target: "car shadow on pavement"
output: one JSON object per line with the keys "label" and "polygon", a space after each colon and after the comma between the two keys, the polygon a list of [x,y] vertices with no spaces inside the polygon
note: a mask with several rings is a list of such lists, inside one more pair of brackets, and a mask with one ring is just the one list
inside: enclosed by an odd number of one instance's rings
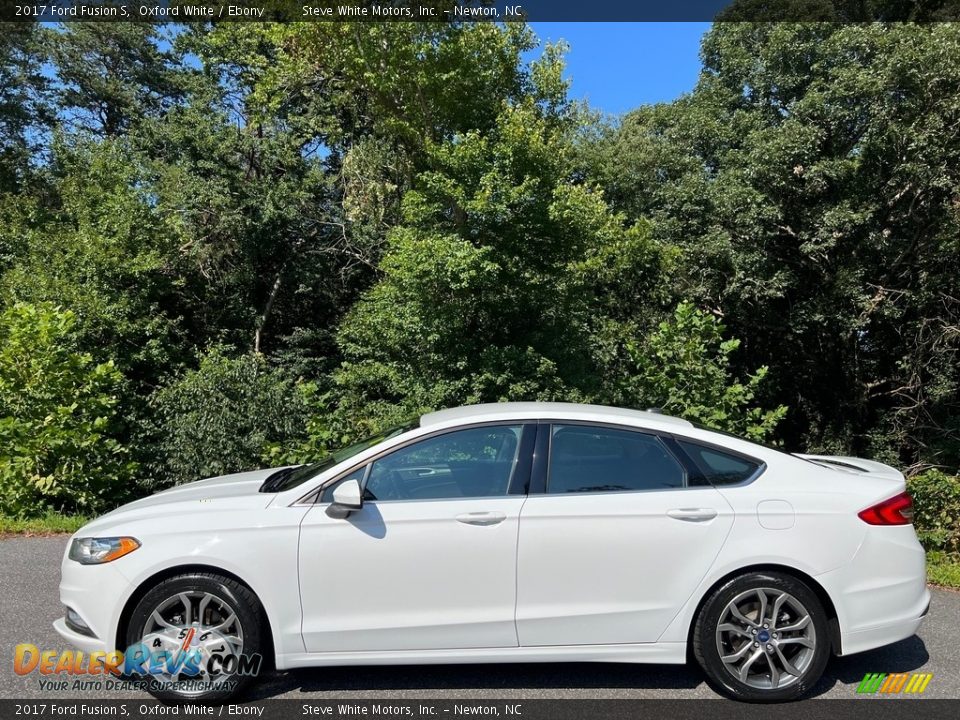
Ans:
{"label": "car shadow on pavement", "polygon": [[[393,692],[424,691],[453,692],[458,697],[473,697],[480,691],[498,690],[511,691],[524,690],[535,696],[537,690],[569,690],[582,697],[593,696],[592,690],[625,690],[636,689],[663,690],[665,698],[686,696],[705,682],[704,674],[695,664],[673,665],[606,663],[524,663],[510,664],[371,666],[313,668],[271,673],[246,691],[240,701],[254,701],[286,696],[298,697],[313,693],[341,695],[345,693],[380,694]],[[923,667],[930,658],[922,639],[915,636],[886,647],[848,657],[836,657],[831,659],[822,678],[807,697],[823,695],[839,684],[851,686],[851,694],[867,672],[910,672]],[[683,691],[673,696],[670,691]]]}
{"label": "car shadow on pavement", "polygon": [[895,673],[915,671],[926,665],[930,657],[923,640],[916,635],[899,642],[873,650],[846,657],[832,657],[823,676],[809,696],[812,697],[825,693],[839,683],[852,686],[850,690],[851,698],[859,684],[867,673]]}
{"label": "car shadow on pavement", "polygon": [[381,666],[316,668],[274,673],[252,687],[244,694],[243,701],[268,699],[291,693],[373,693],[385,691],[412,691],[435,690],[443,692],[455,691],[456,696],[469,697],[476,690],[501,690],[602,689],[661,688],[665,690],[691,690],[704,682],[703,674],[696,666],[610,663],[513,663],[507,664]]}

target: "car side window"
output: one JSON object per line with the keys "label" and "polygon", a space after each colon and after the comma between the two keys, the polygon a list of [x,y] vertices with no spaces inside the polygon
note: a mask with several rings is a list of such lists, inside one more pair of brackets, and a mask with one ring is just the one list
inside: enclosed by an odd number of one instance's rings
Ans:
{"label": "car side window", "polygon": [[706,446],[691,442],[678,439],[678,443],[681,447],[691,458],[701,471],[703,475],[701,484],[707,484],[715,486],[730,485],[746,481],[759,469],[760,463],[741,456],[728,453]]}
{"label": "car side window", "polygon": [[685,487],[685,470],[656,436],[640,432],[593,426],[571,425],[554,425],[552,431],[547,488],[548,494],[636,491]]}
{"label": "car side window", "polygon": [[372,465],[366,484],[364,497],[373,500],[422,500],[500,496],[507,496],[510,479],[517,463],[523,425],[505,425],[468,428],[442,434],[411,444],[375,461]]}

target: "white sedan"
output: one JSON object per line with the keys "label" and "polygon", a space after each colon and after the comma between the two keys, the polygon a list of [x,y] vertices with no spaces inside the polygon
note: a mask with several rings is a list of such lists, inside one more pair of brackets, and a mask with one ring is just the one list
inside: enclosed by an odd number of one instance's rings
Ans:
{"label": "white sedan", "polygon": [[690,650],[714,688],[737,699],[781,701],[804,694],[818,681],[831,654],[849,655],[911,637],[928,609],[924,554],[911,524],[911,503],[900,471],[863,459],[790,455],[657,413],[563,403],[505,403],[441,410],[311,465],[242,473],[178,486],[107,513],[75,533],[63,561],[60,593],[66,615],[53,624],[62,637],[86,652],[125,651],[122,673],[145,676],[152,693],[163,699],[221,701],[233,696],[266,665],[282,669],[335,665],[591,661],[684,664]]}

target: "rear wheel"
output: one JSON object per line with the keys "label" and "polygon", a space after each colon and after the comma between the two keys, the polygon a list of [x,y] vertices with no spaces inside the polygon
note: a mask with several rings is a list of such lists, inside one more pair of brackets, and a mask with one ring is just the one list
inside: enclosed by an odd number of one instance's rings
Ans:
{"label": "rear wheel", "polygon": [[263,647],[261,632],[263,611],[258,599],[250,589],[232,579],[215,574],[191,573],[167,579],[148,592],[135,607],[127,627],[128,652],[140,653],[133,660],[145,673],[148,692],[163,701],[222,702],[234,696],[255,677],[264,661],[260,654]]}
{"label": "rear wheel", "polygon": [[714,688],[735,699],[756,702],[774,702],[794,699],[809,691],[822,675],[830,655],[830,643],[826,614],[817,596],[806,584],[789,575],[771,572],[746,574],[729,581],[712,593],[705,603],[695,625],[693,641],[694,654]]}

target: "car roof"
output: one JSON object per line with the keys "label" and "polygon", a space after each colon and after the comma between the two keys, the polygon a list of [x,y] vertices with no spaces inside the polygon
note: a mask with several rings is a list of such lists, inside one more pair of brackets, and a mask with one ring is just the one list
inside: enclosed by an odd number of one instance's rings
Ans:
{"label": "car roof", "polygon": [[690,421],[656,412],[587,404],[555,402],[505,402],[464,406],[437,411],[422,415],[419,425],[423,428],[434,426],[505,419],[579,419],[600,422],[624,422],[646,426],[654,425],[667,425],[693,427]]}

